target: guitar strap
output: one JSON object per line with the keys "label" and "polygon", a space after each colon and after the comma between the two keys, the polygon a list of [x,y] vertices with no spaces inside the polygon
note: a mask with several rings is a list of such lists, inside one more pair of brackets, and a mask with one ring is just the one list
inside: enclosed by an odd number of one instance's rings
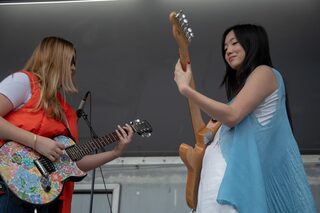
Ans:
{"label": "guitar strap", "polygon": [[73,140],[75,142],[76,142],[74,137],[72,135],[70,130],[68,121],[66,116],[64,112],[63,112],[62,116],[63,122],[66,128],[67,136]]}

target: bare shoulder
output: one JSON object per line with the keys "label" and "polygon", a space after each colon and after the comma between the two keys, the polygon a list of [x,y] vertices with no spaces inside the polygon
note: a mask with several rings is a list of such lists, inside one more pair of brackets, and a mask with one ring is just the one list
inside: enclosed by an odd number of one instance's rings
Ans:
{"label": "bare shoulder", "polygon": [[275,76],[274,75],[271,67],[266,65],[261,65],[257,67],[253,70],[253,71],[249,77],[250,78],[266,78],[270,80],[273,79],[275,80]]}
{"label": "bare shoulder", "polygon": [[276,78],[273,72],[271,67],[266,65],[261,65],[257,67],[253,70],[253,71],[248,78],[248,81],[254,82],[258,84],[266,86],[270,90],[272,91],[276,89],[277,87],[277,83]]}

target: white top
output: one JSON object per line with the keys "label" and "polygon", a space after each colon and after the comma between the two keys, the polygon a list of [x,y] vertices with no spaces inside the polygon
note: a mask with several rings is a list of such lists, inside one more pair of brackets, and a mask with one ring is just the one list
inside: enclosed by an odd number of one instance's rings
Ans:
{"label": "white top", "polygon": [[276,107],[278,99],[278,89],[275,90],[275,91],[266,98],[264,100],[255,110],[254,112],[256,117],[260,124],[264,126],[265,125],[269,123],[273,116],[276,110]]}
{"label": "white top", "polygon": [[[220,146],[218,142],[220,135],[220,128],[216,134],[211,144],[207,146],[204,156],[202,166],[201,175],[198,194],[198,201],[196,213],[238,213],[232,206],[228,205],[222,205],[218,204],[216,200],[219,190],[225,171],[226,167],[226,163],[221,152]],[[256,108],[254,112],[256,117],[258,121],[261,125],[265,125],[270,122],[275,112],[278,98],[278,89],[271,94]]]}
{"label": "white top", "polygon": [[[30,81],[28,75],[22,72],[17,72],[13,74],[12,74],[7,77],[1,82],[0,83],[0,94],[2,94],[8,98],[11,102],[13,105],[13,110],[16,111],[29,101],[32,96],[31,87]],[[69,129],[69,125],[67,120],[66,119],[65,124]]]}
{"label": "white top", "polygon": [[12,74],[7,77],[1,82],[0,83],[0,93],[7,97],[11,102],[12,103],[15,110],[21,107],[30,99],[32,95],[31,91],[31,87],[29,78],[26,74],[21,72],[17,72],[17,73]]}

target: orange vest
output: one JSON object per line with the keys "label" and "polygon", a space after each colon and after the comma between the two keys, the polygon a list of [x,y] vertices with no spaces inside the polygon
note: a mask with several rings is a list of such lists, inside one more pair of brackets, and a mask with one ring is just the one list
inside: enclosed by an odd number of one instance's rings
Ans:
{"label": "orange vest", "polygon": [[[47,116],[46,112],[44,110],[40,110],[35,112],[33,110],[38,102],[40,95],[40,86],[38,82],[38,78],[30,72],[24,71],[20,71],[28,75],[30,82],[32,95],[29,101],[16,111],[12,111],[3,118],[18,127],[34,133],[39,135],[51,138],[58,135],[64,135],[68,136],[68,132],[64,123],[56,120]],[[78,139],[77,121],[77,117],[75,112],[69,104],[68,105],[59,93],[58,98],[64,112],[68,121],[70,132],[73,138],[77,141]],[[74,183],[72,182],[66,182],[64,185],[64,189],[59,198],[62,202],[59,202],[63,204],[59,206],[59,212],[63,213],[67,213],[71,212],[71,205]],[[0,147],[4,144],[4,140],[0,140]]]}

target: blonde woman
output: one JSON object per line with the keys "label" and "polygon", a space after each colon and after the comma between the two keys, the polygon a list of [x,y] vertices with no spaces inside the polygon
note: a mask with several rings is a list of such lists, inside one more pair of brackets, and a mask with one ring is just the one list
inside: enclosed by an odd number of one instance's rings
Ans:
{"label": "blonde woman", "polygon": [[[54,37],[47,37],[42,40],[35,50],[23,69],[5,78],[0,84],[0,147],[7,141],[15,141],[31,148],[52,161],[55,161],[63,153],[64,145],[53,140],[51,138],[57,135],[65,135],[70,137],[77,141],[78,136],[77,123],[77,119],[75,111],[64,99],[61,93],[75,93],[77,90],[73,82],[73,77],[76,70],[76,52],[73,44],[65,39]],[[123,128],[118,126],[117,134],[120,139],[120,143],[111,151],[86,156],[77,162],[77,166],[84,172],[104,164],[118,157],[132,140],[132,128],[127,124]],[[38,212],[70,212],[73,189],[73,182],[67,182],[59,199],[48,206],[37,208]],[[11,192],[2,184],[2,193],[0,189],[0,212],[33,212],[35,207],[21,202],[17,204],[16,199],[11,199]]]}

